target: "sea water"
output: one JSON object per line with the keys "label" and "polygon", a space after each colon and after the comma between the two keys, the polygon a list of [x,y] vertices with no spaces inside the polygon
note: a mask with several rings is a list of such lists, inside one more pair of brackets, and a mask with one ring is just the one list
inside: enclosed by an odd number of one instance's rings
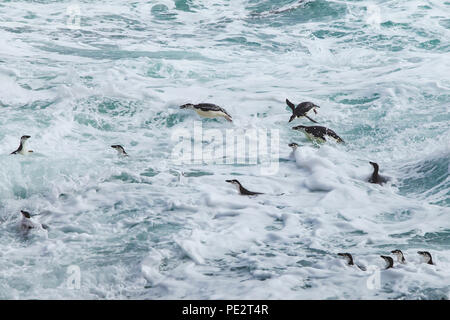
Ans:
{"label": "sea water", "polygon": [[[169,0],[101,1],[13,0],[0,3],[0,299],[449,299],[450,295],[450,1],[437,0],[354,1],[326,0]],[[291,112],[284,99],[294,102],[311,101],[321,107],[308,115],[335,132],[347,143],[314,144],[292,126],[315,124],[304,118],[288,123]],[[193,111],[178,109],[183,103],[217,103],[233,116],[232,124],[224,119],[202,119]],[[408,263],[386,270],[381,256],[395,249],[402,249]],[[21,209],[31,212],[33,221],[49,225],[49,230],[20,231]],[[381,174],[391,179],[385,186],[367,183],[372,171],[369,161],[378,162]],[[29,148],[35,152],[29,156],[12,156],[22,135],[30,135]],[[242,197],[226,179],[237,179],[249,190],[265,193],[256,197]],[[347,265],[338,253],[349,252],[367,271]],[[429,250],[436,265],[426,265],[416,252]],[[119,157],[112,144],[122,144],[130,157]],[[295,155],[287,145],[293,141],[300,145]],[[257,158],[244,158],[258,144]],[[244,144],[233,143],[226,135],[243,138]]]}

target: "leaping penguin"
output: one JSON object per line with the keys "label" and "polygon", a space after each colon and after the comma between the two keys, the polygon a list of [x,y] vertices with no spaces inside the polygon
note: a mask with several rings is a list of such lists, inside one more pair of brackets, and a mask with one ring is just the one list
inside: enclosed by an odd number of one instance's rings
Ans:
{"label": "leaping penguin", "polygon": [[191,109],[196,111],[198,115],[208,118],[224,117],[227,121],[232,122],[232,117],[228,114],[226,110],[214,104],[209,103],[205,103],[195,104],[196,105],[190,103],[180,106],[180,109]]}
{"label": "leaping penguin", "polygon": [[27,135],[23,135],[20,140],[20,144],[17,150],[14,151],[10,154],[15,154],[28,155],[29,153],[33,153],[33,151],[28,149],[27,148],[27,140],[32,136]]}
{"label": "leaping penguin", "polygon": [[44,224],[42,224],[36,223],[31,220],[31,215],[29,212],[22,210],[21,209],[22,218],[21,225],[21,229],[24,231],[29,231],[30,229],[41,228],[47,230],[48,228],[48,226]]}
{"label": "leaping penguin", "polygon": [[306,126],[300,125],[295,127],[291,129],[304,132],[307,137],[311,140],[319,142],[326,142],[326,136],[329,137],[333,138],[336,142],[341,143],[345,143],[343,139],[341,138],[332,130],[322,126]]}
{"label": "leaping penguin", "polygon": [[424,258],[426,263],[432,265],[434,265],[431,254],[429,252],[425,251],[418,251],[418,255],[419,254]]}
{"label": "leaping penguin", "polygon": [[374,170],[371,177],[369,178],[368,182],[376,184],[381,184],[379,185],[386,183],[388,180],[389,179],[380,175],[379,174],[379,166],[377,163],[373,162],[368,162],[373,166]]}
{"label": "leaping penguin", "polygon": [[380,257],[384,259],[386,263],[386,268],[384,269],[388,269],[393,267],[394,266],[394,262],[392,258],[392,257],[381,255]]}
{"label": "leaping penguin", "polygon": [[303,102],[299,104],[296,106],[291,102],[287,99],[286,100],[286,104],[292,109],[292,113],[293,113],[288,122],[290,122],[297,118],[305,117],[311,121],[315,123],[317,123],[318,122],[314,120],[308,116],[307,117],[307,113],[311,110],[313,110],[316,115],[317,113],[316,108],[320,108],[320,107],[311,102]]}
{"label": "leaping penguin", "polygon": [[395,255],[397,257],[397,261],[402,264],[405,264],[406,263],[406,259],[405,259],[403,254],[401,250],[396,249],[396,250],[391,251],[391,253]]}
{"label": "leaping penguin", "polygon": [[232,180],[226,180],[226,182],[233,184],[237,187],[238,191],[241,195],[245,195],[250,196],[263,194],[264,193],[254,192],[250,191],[243,187],[239,181],[234,179]]}
{"label": "leaping penguin", "polygon": [[120,145],[112,145],[111,147],[117,151],[120,156],[128,156],[128,155],[124,148]]}

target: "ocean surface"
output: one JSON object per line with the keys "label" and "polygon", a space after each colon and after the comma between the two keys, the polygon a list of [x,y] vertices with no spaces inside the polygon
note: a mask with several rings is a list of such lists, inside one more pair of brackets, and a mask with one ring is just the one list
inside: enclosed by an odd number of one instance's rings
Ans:
{"label": "ocean surface", "polygon": [[[0,2],[0,299],[450,299],[450,0],[310,0],[154,0],[114,1],[4,0]],[[292,126],[314,124],[305,118],[288,123],[291,112],[284,99],[294,102],[311,101],[321,107],[308,115],[343,138],[346,144],[314,144]],[[200,118],[193,110],[179,110],[180,104],[210,102],[224,107],[234,120]],[[382,257],[395,249],[402,249],[408,262],[385,271]],[[375,161],[390,181],[382,186],[366,182],[372,171],[369,161]],[[50,227],[21,232],[21,210],[30,211],[33,221]],[[30,156],[12,155],[22,135],[31,135],[28,146],[35,152]],[[226,179],[237,179],[249,190],[265,193],[256,197],[242,197]],[[366,271],[347,265],[338,252],[349,252]],[[236,155],[227,134],[244,137],[247,144],[236,146]],[[420,250],[431,252],[435,265],[425,264],[416,252]],[[119,157],[111,146],[121,143],[130,157]],[[267,150],[241,161],[256,146],[266,146]],[[294,155],[288,145],[292,142],[300,144]]]}

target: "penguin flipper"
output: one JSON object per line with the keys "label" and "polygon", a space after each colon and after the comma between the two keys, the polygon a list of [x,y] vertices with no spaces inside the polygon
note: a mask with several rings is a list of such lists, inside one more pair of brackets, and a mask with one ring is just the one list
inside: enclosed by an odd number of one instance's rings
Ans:
{"label": "penguin flipper", "polygon": [[319,123],[305,114],[304,116],[311,121],[315,123]]}
{"label": "penguin flipper", "polygon": [[292,110],[293,113],[295,109],[295,105],[287,99],[286,98],[286,103]]}

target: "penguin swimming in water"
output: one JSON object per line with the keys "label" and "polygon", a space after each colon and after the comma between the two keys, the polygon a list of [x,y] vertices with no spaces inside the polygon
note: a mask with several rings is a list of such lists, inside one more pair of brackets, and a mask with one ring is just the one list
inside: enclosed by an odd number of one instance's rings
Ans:
{"label": "penguin swimming in water", "polygon": [[[338,255],[342,257],[346,260],[347,264],[351,266],[355,265],[353,259],[352,255],[349,253],[338,253]],[[365,267],[361,265],[357,265],[357,267],[363,271],[366,271],[366,267]]]}
{"label": "penguin swimming in water", "polygon": [[378,170],[381,168],[378,165],[378,163],[370,161],[369,163],[373,166],[373,172],[371,177],[369,178],[369,182],[372,183],[376,183],[382,185],[380,184],[386,183],[389,179],[378,174]]}
{"label": "penguin swimming in water", "polygon": [[291,102],[287,99],[286,100],[286,104],[291,108],[292,112],[293,113],[288,122],[290,122],[297,118],[305,117],[311,121],[315,123],[317,123],[318,122],[314,120],[308,116],[307,117],[307,113],[311,110],[313,110],[316,115],[317,113],[316,108],[320,108],[320,107],[310,102],[303,102],[299,104],[296,106]]}
{"label": "penguin swimming in water", "polygon": [[290,143],[287,145],[293,149],[293,151],[298,150],[296,149],[300,146],[296,143]]}
{"label": "penguin swimming in water", "polygon": [[191,109],[196,111],[198,115],[208,118],[224,117],[227,121],[232,122],[232,117],[228,114],[226,110],[214,104],[206,103],[202,103],[194,105],[194,104],[189,103],[181,106],[180,105],[180,109]]}
{"label": "penguin swimming in water", "polygon": [[21,230],[25,231],[29,231],[30,229],[41,228],[47,230],[48,228],[48,226],[43,224],[36,223],[31,220],[31,215],[29,212],[22,210],[21,211],[22,217],[21,226]]}
{"label": "penguin swimming in water", "polygon": [[254,192],[250,191],[243,187],[239,181],[234,179],[232,180],[226,180],[226,182],[233,184],[238,188],[238,192],[242,195],[245,195],[250,196],[263,194],[264,193]]}
{"label": "penguin swimming in water", "polygon": [[386,268],[384,269],[388,269],[393,267],[394,266],[394,262],[392,258],[392,257],[381,255],[380,257],[384,259],[386,263]]}
{"label": "penguin swimming in water", "polygon": [[332,138],[339,143],[345,143],[343,139],[341,138],[332,130],[322,126],[306,126],[301,125],[294,127],[291,129],[304,132],[306,136],[310,139],[314,141],[322,142],[326,142],[326,136]]}
{"label": "penguin swimming in water", "polygon": [[406,259],[405,259],[403,254],[401,250],[396,249],[396,250],[391,251],[391,253],[395,255],[397,257],[397,261],[402,264],[405,264],[406,263]]}
{"label": "penguin swimming in water", "polygon": [[10,154],[15,154],[28,155],[29,153],[33,153],[33,151],[28,149],[27,148],[27,140],[32,136],[27,135],[23,135],[20,140],[20,144],[17,150],[14,151]]}
{"label": "penguin swimming in water", "polygon": [[295,160],[296,158],[295,159],[295,154],[299,146],[297,143],[291,143],[287,145],[292,148],[292,151],[289,157],[290,157],[290,158]]}
{"label": "penguin swimming in water", "polygon": [[354,265],[353,258],[351,254],[349,253],[338,253],[339,256],[343,257],[346,261],[348,265]]}
{"label": "penguin swimming in water", "polygon": [[431,254],[429,252],[425,251],[418,251],[417,253],[421,255],[425,260],[426,263],[432,265],[434,265]]}
{"label": "penguin swimming in water", "polygon": [[111,147],[117,151],[120,156],[128,156],[128,155],[124,148],[120,145],[112,145]]}

